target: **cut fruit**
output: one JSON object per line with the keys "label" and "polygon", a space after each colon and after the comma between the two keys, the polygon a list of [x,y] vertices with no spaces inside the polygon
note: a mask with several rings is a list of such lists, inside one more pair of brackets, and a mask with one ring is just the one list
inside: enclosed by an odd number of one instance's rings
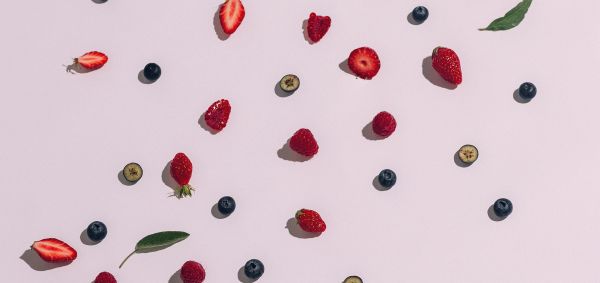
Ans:
{"label": "cut fruit", "polygon": [[356,276],[350,276],[346,278],[343,282],[344,283],[363,283],[362,279],[360,277]]}
{"label": "cut fruit", "polygon": [[128,163],[124,168],[122,172],[125,179],[130,182],[134,183],[141,179],[141,178],[143,174],[143,170],[142,168],[139,164],[135,163]]}
{"label": "cut fruit", "polygon": [[86,69],[91,70],[95,70],[101,68],[108,60],[108,58],[104,53],[96,51],[91,51],[79,57],[74,59],[74,63],[78,64]]}
{"label": "cut fruit", "polygon": [[280,85],[279,83],[281,89],[286,92],[292,92],[296,91],[299,87],[300,86],[300,82],[299,78],[295,75],[291,74],[287,74],[289,75],[285,75],[280,81]]}
{"label": "cut fruit", "polygon": [[464,145],[458,150],[458,155],[461,161],[467,164],[471,164],[475,162],[478,158],[478,150],[475,146],[471,145]]}
{"label": "cut fruit", "polygon": [[77,258],[77,254],[76,250],[64,242],[55,238],[48,238],[33,242],[32,249],[36,251],[43,260],[49,262],[66,262],[75,260]]}

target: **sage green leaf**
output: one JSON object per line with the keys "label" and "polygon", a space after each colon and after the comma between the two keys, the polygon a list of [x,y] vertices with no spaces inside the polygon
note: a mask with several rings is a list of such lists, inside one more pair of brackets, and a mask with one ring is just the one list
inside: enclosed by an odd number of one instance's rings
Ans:
{"label": "sage green leaf", "polygon": [[141,252],[151,252],[156,251],[160,249],[166,248],[174,244],[184,240],[189,237],[189,233],[178,231],[164,231],[149,235],[143,238],[137,243],[134,251],[126,257],[120,265],[119,267],[120,269],[123,265],[133,254]]}
{"label": "sage green leaf", "polygon": [[503,16],[495,20],[488,25],[488,27],[480,29],[481,30],[495,31],[506,30],[511,29],[519,25],[524,18],[533,0],[523,0]]}

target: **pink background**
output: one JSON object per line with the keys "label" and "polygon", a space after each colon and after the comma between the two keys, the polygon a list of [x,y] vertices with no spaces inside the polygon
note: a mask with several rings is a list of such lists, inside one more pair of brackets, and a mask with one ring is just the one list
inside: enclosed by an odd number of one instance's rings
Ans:
{"label": "pink background", "polygon": [[[212,22],[220,1],[109,0],[103,5],[88,1],[12,1],[0,10],[2,33],[0,83],[1,173],[2,252],[0,258],[4,282],[91,282],[99,271],[110,271],[122,282],[178,282],[176,271],[188,258],[201,262],[207,270],[207,282],[238,282],[238,270],[249,258],[261,258],[267,269],[260,282],[340,282],[349,275],[357,274],[368,282],[599,282],[600,247],[598,169],[600,163],[597,86],[600,39],[596,12],[600,9],[598,1],[535,1],[521,26],[506,32],[483,32],[476,30],[512,8],[518,1],[481,0],[427,1],[245,1],[246,18],[236,33],[225,41],[219,40]],[[440,79],[421,68],[424,60],[437,45],[449,46],[460,55],[465,81],[454,91],[435,85]],[[172,191],[161,179],[166,163],[180,150],[192,158],[195,168],[191,183],[197,188],[193,198],[179,200],[167,197]],[[49,269],[27,250],[33,241],[47,237],[59,237],[77,249],[80,257],[70,265]],[[374,47],[383,62],[380,73],[371,81],[357,79],[338,67],[355,47]],[[317,156],[306,163],[281,159],[277,152],[296,129],[310,127],[322,148]],[[121,270],[116,267],[142,236],[164,230],[184,230],[192,235],[185,241],[160,252],[134,255]],[[289,234],[285,223],[302,207],[318,210],[327,222],[329,230],[318,238],[302,239]],[[215,99],[228,98],[234,108],[227,129],[213,136],[197,123],[202,113]],[[363,127],[382,109],[394,114],[398,122],[397,133],[385,140],[369,140],[362,135]],[[102,69],[87,74],[67,74],[63,68],[72,58],[92,50],[104,51],[111,59]],[[333,17],[332,28],[321,42],[310,46],[303,37],[302,24],[312,10]],[[108,224],[109,236],[95,247],[81,243],[80,234],[95,219]],[[453,161],[454,151],[467,142],[480,148],[480,159],[470,168],[459,168]],[[513,214],[501,223],[488,219],[487,209],[499,197],[511,198],[515,206]],[[299,90],[290,97],[278,97],[273,89],[280,76],[295,72],[303,81]],[[117,177],[124,165],[135,160],[144,167],[144,177],[134,186],[124,186]],[[239,206],[230,218],[216,219],[210,209],[224,194],[234,196]],[[373,178],[383,168],[395,169],[399,180],[393,189],[383,192],[372,187]],[[527,105],[516,102],[512,93],[524,80],[536,83],[539,95]],[[159,63],[164,75],[155,84],[142,84],[136,76],[147,62]],[[431,17],[420,27],[409,24],[406,15],[419,3],[428,6]]]}

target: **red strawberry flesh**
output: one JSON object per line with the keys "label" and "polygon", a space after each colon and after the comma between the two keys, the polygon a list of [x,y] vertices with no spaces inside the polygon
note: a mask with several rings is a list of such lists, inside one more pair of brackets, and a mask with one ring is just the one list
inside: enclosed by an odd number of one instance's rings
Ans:
{"label": "red strawberry flesh", "polygon": [[72,261],[77,258],[77,254],[76,250],[64,242],[55,238],[47,238],[33,243],[32,247],[39,255],[43,260],[50,262],[61,262]]}
{"label": "red strawberry flesh", "polygon": [[108,57],[104,54],[100,52],[96,51],[92,51],[87,53],[86,53],[75,60],[76,63],[87,69],[92,70],[98,69],[104,65],[108,60]]}
{"label": "red strawberry flesh", "polygon": [[352,51],[348,59],[348,65],[352,72],[353,72],[360,78],[369,80],[376,76],[379,71],[381,64],[378,56],[376,52],[372,49],[368,47],[361,47]]}
{"label": "red strawberry flesh", "polygon": [[245,9],[241,1],[242,0],[228,0],[221,6],[219,14],[221,26],[224,32],[229,35],[234,33],[237,29],[243,20],[245,16]]}

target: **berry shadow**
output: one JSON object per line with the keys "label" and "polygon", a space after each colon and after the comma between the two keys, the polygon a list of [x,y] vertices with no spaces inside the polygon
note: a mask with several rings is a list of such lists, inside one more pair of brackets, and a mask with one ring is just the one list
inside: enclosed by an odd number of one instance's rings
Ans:
{"label": "berry shadow", "polygon": [[487,213],[489,218],[493,221],[498,222],[503,220],[506,219],[507,216],[503,217],[497,216],[494,211],[493,206],[494,208],[494,204],[493,204],[488,208]]}
{"label": "berry shadow", "polygon": [[274,91],[277,96],[283,98],[288,97],[295,93],[295,91],[291,92],[287,92],[282,89],[281,89],[280,85],[280,81],[277,81],[274,88]]}
{"label": "berry shadow", "polygon": [[356,77],[356,76],[351,70],[349,67],[348,63],[348,59],[346,59],[343,61],[338,65],[341,70],[351,75]]}
{"label": "berry shadow", "polygon": [[144,74],[144,70],[142,68],[138,74],[138,81],[142,83],[143,84],[151,84],[155,82],[155,81],[150,80],[146,78]]}
{"label": "berry shadow", "polygon": [[170,173],[171,160],[165,166],[162,172],[162,180],[165,185],[173,190],[173,195],[170,195],[179,198],[177,194],[179,192],[180,188],[176,181],[173,178]]}
{"label": "berry shadow", "polygon": [[169,283],[183,283],[183,280],[181,278],[181,269],[179,269],[171,276],[168,282]]}
{"label": "berry shadow", "polygon": [[226,218],[231,214],[224,214],[219,211],[218,207],[218,203],[216,203],[212,206],[211,210],[211,214],[217,219],[222,219]]}
{"label": "berry shadow", "polygon": [[376,190],[381,191],[386,191],[390,189],[391,189],[391,187],[389,188],[384,187],[379,181],[378,177],[380,176],[378,175],[376,175],[373,180],[372,183],[373,186]]}
{"label": "berry shadow", "polygon": [[91,240],[87,234],[87,228],[83,230],[80,235],[80,241],[84,244],[88,246],[92,246],[96,245],[101,242],[100,241],[96,242],[96,241]]}
{"label": "berry shadow", "polygon": [[415,20],[412,14],[412,10],[407,16],[407,20],[410,24],[415,25],[420,25],[424,22],[419,22]]}
{"label": "berry shadow", "polygon": [[59,262],[53,263],[44,261],[33,249],[29,249],[24,251],[20,258],[22,260],[27,264],[35,271],[45,271],[69,265],[72,261],[66,262]]}
{"label": "berry shadow", "polygon": [[91,72],[92,70],[82,67],[79,63],[73,62],[72,64],[68,65],[62,65],[66,67],[66,72],[72,74],[82,74]]}
{"label": "berry shadow", "polygon": [[289,143],[289,138],[288,140],[277,152],[278,157],[284,160],[298,162],[303,162],[307,161],[311,159],[311,157],[304,156],[296,152],[290,148]]}
{"label": "berry shadow", "polygon": [[531,100],[532,99],[527,99],[520,96],[519,93],[519,89],[516,89],[513,93],[513,99],[517,102],[521,104],[525,104],[530,102]]}
{"label": "berry shadow", "polygon": [[122,168],[118,173],[118,179],[120,182],[122,184],[126,186],[131,186],[135,184],[134,182],[129,182],[125,177],[123,173],[123,172]]}
{"label": "berry shadow", "polygon": [[210,127],[206,122],[205,117],[205,113],[203,113],[200,117],[198,121],[198,123],[201,127],[212,135],[215,135],[220,132],[218,131],[217,131]]}
{"label": "berry shadow", "polygon": [[286,227],[284,227],[288,230],[289,234],[297,238],[304,239],[316,238],[317,237],[321,235],[321,233],[315,233],[307,232],[301,229],[301,228],[294,217],[291,217],[286,223]]}
{"label": "berry shadow", "polygon": [[462,168],[466,168],[471,166],[473,164],[471,163],[466,163],[461,160],[459,156],[459,151],[456,151],[454,155],[454,163],[458,166]]}
{"label": "berry shadow", "polygon": [[302,28],[303,34],[305,41],[306,41],[311,45],[315,44],[315,42],[311,40],[308,34],[308,28],[307,30],[308,23],[308,19],[305,19],[302,24]]}
{"label": "berry shadow", "polygon": [[244,266],[242,266],[238,271],[238,280],[243,283],[251,283],[256,281],[259,279],[254,279],[247,277],[244,271]]}
{"label": "berry shadow", "polygon": [[371,121],[363,127],[362,132],[363,137],[367,138],[366,139],[375,141],[376,140],[382,140],[386,138],[376,134],[373,130],[372,123],[372,121]]}
{"label": "berry shadow", "polygon": [[433,57],[429,56],[425,58],[424,58],[422,62],[422,73],[425,78],[430,82],[435,85],[439,87],[445,88],[451,90],[457,89],[457,85],[448,82],[443,79],[435,70],[432,65],[432,58]]}
{"label": "berry shadow", "polygon": [[220,22],[220,16],[219,16],[222,3],[218,8],[214,15],[213,22],[214,29],[217,36],[221,41],[223,41],[227,40],[230,36],[224,32]]}
{"label": "berry shadow", "polygon": [[102,4],[107,2],[107,0],[93,0],[91,1],[97,4]]}

